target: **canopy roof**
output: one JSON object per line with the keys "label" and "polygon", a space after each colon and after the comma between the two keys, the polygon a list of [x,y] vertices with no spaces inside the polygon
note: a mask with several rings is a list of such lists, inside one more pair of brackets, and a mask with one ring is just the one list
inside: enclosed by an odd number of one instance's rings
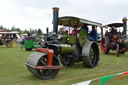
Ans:
{"label": "canopy roof", "polygon": [[15,31],[0,31],[0,34],[19,34],[19,32]]}
{"label": "canopy roof", "polygon": [[69,16],[65,16],[63,17],[59,17],[58,21],[58,25],[71,26],[72,27],[76,25],[76,26],[80,27],[84,25],[84,24],[94,26],[101,26],[102,24],[97,22],[89,21],[91,20],[82,19],[77,17]]}
{"label": "canopy roof", "polygon": [[123,25],[123,23],[110,23],[112,24],[108,24],[107,26],[112,27],[122,27]]}
{"label": "canopy roof", "polygon": [[123,23],[113,23],[105,25],[102,27],[117,27],[115,28],[119,27],[123,27]]}

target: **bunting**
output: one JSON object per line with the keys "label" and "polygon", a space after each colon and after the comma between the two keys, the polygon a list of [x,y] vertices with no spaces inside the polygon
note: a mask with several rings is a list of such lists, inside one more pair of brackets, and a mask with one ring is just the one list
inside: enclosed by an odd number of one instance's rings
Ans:
{"label": "bunting", "polygon": [[[121,72],[121,73],[117,73],[117,74],[109,75],[109,76],[106,76],[101,78],[92,79],[92,80],[84,81],[84,82],[76,83],[71,85],[90,85],[91,82],[95,80],[101,79],[101,82],[99,83],[99,85],[104,85],[104,83],[106,83],[108,80],[110,80],[113,76],[116,76],[116,75],[122,75],[122,76],[119,77],[119,80],[121,80],[126,75],[128,74],[128,72]],[[123,75],[122,75],[123,74]]]}

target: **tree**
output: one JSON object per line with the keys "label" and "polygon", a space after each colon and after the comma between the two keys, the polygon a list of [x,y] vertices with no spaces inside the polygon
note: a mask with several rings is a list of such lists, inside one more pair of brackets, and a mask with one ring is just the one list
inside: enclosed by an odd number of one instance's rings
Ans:
{"label": "tree", "polygon": [[3,29],[3,26],[1,24],[0,29]]}
{"label": "tree", "polygon": [[42,32],[40,28],[39,28],[37,32],[38,35],[42,35]]}
{"label": "tree", "polygon": [[13,31],[17,31],[14,29],[16,29],[15,26],[12,26],[11,30]]}
{"label": "tree", "polygon": [[28,33],[28,30],[26,29],[25,28],[24,33]]}
{"label": "tree", "polygon": [[37,34],[37,29],[36,30],[35,28],[34,33]]}
{"label": "tree", "polygon": [[31,34],[35,34],[35,31],[33,30],[31,30]]}

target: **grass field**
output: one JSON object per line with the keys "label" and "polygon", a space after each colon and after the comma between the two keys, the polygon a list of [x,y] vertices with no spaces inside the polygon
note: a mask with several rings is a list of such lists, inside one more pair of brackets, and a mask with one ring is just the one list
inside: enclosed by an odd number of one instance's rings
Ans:
{"label": "grass field", "polygon": [[[100,60],[98,66],[92,69],[88,68],[85,68],[82,63],[82,62],[76,64],[70,67],[68,67],[62,66],[62,71],[61,69],[59,73],[54,79],[48,80],[42,80],[36,77],[30,73],[27,69],[24,64],[26,61],[29,55],[35,51],[28,52],[23,49],[20,48],[20,46],[17,46],[17,48],[8,48],[5,46],[0,46],[0,85],[71,85],[71,84],[83,81],[89,80],[95,78],[102,77],[108,75],[112,75],[110,74],[126,71],[128,71],[128,52],[124,54],[120,55],[120,57],[116,57],[116,55],[114,51],[111,51],[109,55],[105,55],[100,52]],[[108,83],[110,84],[104,84],[107,85],[126,85],[126,84],[128,77],[117,82],[121,82],[123,84],[117,83],[119,84],[114,84],[112,83],[116,83],[116,78],[115,81],[111,81],[111,79]],[[98,85],[97,83],[101,80],[97,80],[99,81],[94,81],[92,85]]]}

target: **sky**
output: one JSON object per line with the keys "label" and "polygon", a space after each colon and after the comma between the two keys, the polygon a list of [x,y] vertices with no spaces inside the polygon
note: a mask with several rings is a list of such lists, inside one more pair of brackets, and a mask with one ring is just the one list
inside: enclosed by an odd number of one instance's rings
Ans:
{"label": "sky", "polygon": [[31,29],[29,28],[35,29],[42,28],[40,29],[44,32],[46,32],[46,27],[49,27],[50,31],[52,31],[52,26],[53,28],[52,22],[53,16],[53,12],[52,8],[54,7],[58,7],[60,8],[59,13],[59,17],[64,16],[74,16],[85,19],[97,22],[104,24],[108,24],[114,22],[121,22],[123,17],[127,17],[128,15],[128,0],[0,0],[0,25],[2,25],[5,27],[10,28],[13,26],[20,28],[23,30],[26,29]]}

